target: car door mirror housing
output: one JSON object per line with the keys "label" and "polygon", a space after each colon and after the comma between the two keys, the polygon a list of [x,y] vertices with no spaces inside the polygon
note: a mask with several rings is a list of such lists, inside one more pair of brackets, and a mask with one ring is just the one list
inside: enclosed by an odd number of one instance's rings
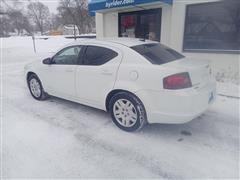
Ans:
{"label": "car door mirror housing", "polygon": [[52,59],[51,58],[47,58],[42,61],[44,63],[42,64],[47,64],[48,65],[52,64]]}

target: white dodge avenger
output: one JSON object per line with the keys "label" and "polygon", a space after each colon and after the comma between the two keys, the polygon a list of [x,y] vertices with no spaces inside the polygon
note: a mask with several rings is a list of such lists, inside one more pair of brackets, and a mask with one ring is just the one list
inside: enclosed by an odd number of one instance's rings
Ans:
{"label": "white dodge avenger", "polygon": [[215,99],[216,93],[216,85],[211,76],[211,70],[207,61],[189,59],[172,49],[156,42],[145,40],[122,38],[108,39],[97,40],[97,39],[77,41],[64,47],[52,57],[26,65],[25,70],[25,74],[29,89],[33,97],[38,100],[44,100],[50,95],[62,98],[100,109],[110,112],[114,123],[123,130],[128,131],[135,131],[141,129],[146,123],[169,123],[176,124],[188,122],[202,114]]}

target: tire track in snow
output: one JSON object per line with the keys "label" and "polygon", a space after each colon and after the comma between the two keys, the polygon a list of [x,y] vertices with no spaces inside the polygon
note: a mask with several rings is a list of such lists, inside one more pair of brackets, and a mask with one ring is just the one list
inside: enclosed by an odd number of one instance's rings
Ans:
{"label": "tire track in snow", "polygon": [[[65,117],[69,115],[62,112],[62,118],[59,119],[54,117],[55,115],[54,113],[49,115],[49,111],[48,108],[53,107],[55,103],[59,105],[58,106],[54,108],[58,109],[61,107],[66,107],[66,103],[68,101],[62,100],[65,102],[64,104],[59,104],[59,101],[63,101],[56,98],[55,102],[48,101],[37,103],[39,102],[33,103],[31,107],[22,105],[22,99],[25,99],[25,104],[31,104],[30,101],[36,101],[26,98],[28,97],[20,97],[15,103],[11,102],[7,102],[7,100],[5,102],[14,106],[14,108],[21,110],[23,112],[28,112],[28,115],[33,117],[33,119],[39,119],[57,127],[63,128],[69,130],[75,129],[79,132],[80,130],[83,134],[78,133],[75,135],[77,139],[81,141],[81,143],[85,144],[89,147],[93,149],[99,149],[100,152],[104,152],[106,155],[110,153],[120,158],[120,159],[124,158],[127,162],[130,160],[133,164],[135,163],[140,165],[158,177],[167,178],[179,177],[180,176],[175,176],[171,174],[165,173],[159,166],[160,163],[153,158],[155,157],[146,157],[143,155],[131,150],[127,148],[121,147],[120,146],[116,147],[106,142],[102,141],[96,141],[90,136],[95,134],[100,127],[102,128],[112,124],[109,117],[107,118],[107,122],[101,123],[95,128],[91,126],[91,124],[87,125],[86,121],[73,118]],[[76,111],[77,109],[82,106],[74,103],[70,102],[70,106],[74,106]],[[89,109],[90,114],[93,111],[99,111],[88,107],[84,107],[85,109]],[[41,108],[42,104],[46,108]],[[36,109],[40,110],[36,112]],[[107,114],[104,111],[103,114]],[[89,130],[91,134],[88,134]],[[53,108],[53,112],[56,112],[55,111]],[[69,106],[68,102],[67,106]],[[68,119],[68,121],[65,120]],[[77,112],[72,112],[75,113]]]}
{"label": "tire track in snow", "polygon": [[120,158],[127,162],[129,161],[135,164],[142,166],[142,167],[155,175],[160,178],[169,179],[173,179],[180,178],[181,180],[181,175],[177,175],[172,173],[167,172],[167,169],[163,170],[162,167],[165,166],[166,168],[166,164],[164,165],[154,157],[150,155],[147,156],[147,151],[145,155],[141,154],[140,152],[134,151],[132,149],[124,147],[114,144],[114,145],[98,139],[97,138],[92,136],[92,134],[82,133],[76,133],[75,135],[78,140],[82,143],[82,142],[93,149],[97,149],[97,153],[99,151],[104,154],[102,155],[108,157],[110,153],[111,154]]}
{"label": "tire track in snow", "polygon": [[[141,167],[142,168],[147,169],[156,176],[153,177],[170,177],[170,176],[161,172],[160,174],[160,169],[152,159],[150,165],[146,164],[148,158],[135,153],[136,152],[131,152],[131,154],[129,154],[130,150],[129,149],[125,149],[121,147],[114,147],[110,144],[105,143],[107,142],[101,141],[94,141],[92,137],[91,138],[91,134],[95,134],[99,128],[86,127],[85,124],[83,124],[76,126],[77,130],[77,132],[81,131],[83,133],[81,134],[76,133],[73,137],[77,138],[80,143],[84,147],[85,147],[87,153],[92,150],[95,152],[98,152],[103,153],[106,158],[111,154],[117,159],[121,159],[121,161],[131,162],[132,166],[139,166],[138,163],[140,163]],[[30,110],[29,112],[28,110],[27,116],[31,117],[35,120],[40,120],[49,123],[54,126],[66,129],[67,130],[73,130],[73,129],[53,122],[51,117],[48,117],[41,113],[37,113]],[[91,153],[86,156],[88,157],[82,157],[84,158],[88,158],[85,160],[91,161],[93,158],[93,162],[101,164],[103,162],[99,162],[98,159],[93,157],[95,153]],[[7,104],[11,104],[8,108],[20,110],[21,111],[26,112],[26,108],[22,106],[23,107],[19,107],[19,105],[15,104],[14,108],[11,103],[7,103]],[[89,131],[93,133],[89,134],[88,133]],[[99,166],[100,170],[103,167]],[[87,159],[90,157],[92,159]]]}

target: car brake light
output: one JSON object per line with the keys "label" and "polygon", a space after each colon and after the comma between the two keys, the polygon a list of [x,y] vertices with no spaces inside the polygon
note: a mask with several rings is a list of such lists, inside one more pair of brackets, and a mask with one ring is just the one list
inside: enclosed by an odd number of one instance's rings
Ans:
{"label": "car brake light", "polygon": [[164,78],[163,81],[163,85],[164,89],[173,89],[171,90],[182,89],[192,87],[192,85],[190,77],[188,72],[182,72],[184,73],[180,73],[169,76]]}

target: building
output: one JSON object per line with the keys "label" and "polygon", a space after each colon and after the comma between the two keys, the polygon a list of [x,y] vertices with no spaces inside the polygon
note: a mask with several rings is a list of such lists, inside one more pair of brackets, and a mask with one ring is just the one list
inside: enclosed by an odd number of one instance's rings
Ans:
{"label": "building", "polygon": [[240,43],[240,0],[152,0],[90,0],[89,5],[89,10],[90,14],[95,15],[96,23],[96,29],[97,37],[131,37],[151,39],[162,43],[175,49],[189,57],[193,57],[200,60],[205,59],[211,60],[214,73],[218,81],[230,81],[239,85]]}
{"label": "building", "polygon": [[72,24],[68,24],[70,25],[64,25],[63,28],[63,34],[66,35],[79,35],[79,31],[77,26]]}

